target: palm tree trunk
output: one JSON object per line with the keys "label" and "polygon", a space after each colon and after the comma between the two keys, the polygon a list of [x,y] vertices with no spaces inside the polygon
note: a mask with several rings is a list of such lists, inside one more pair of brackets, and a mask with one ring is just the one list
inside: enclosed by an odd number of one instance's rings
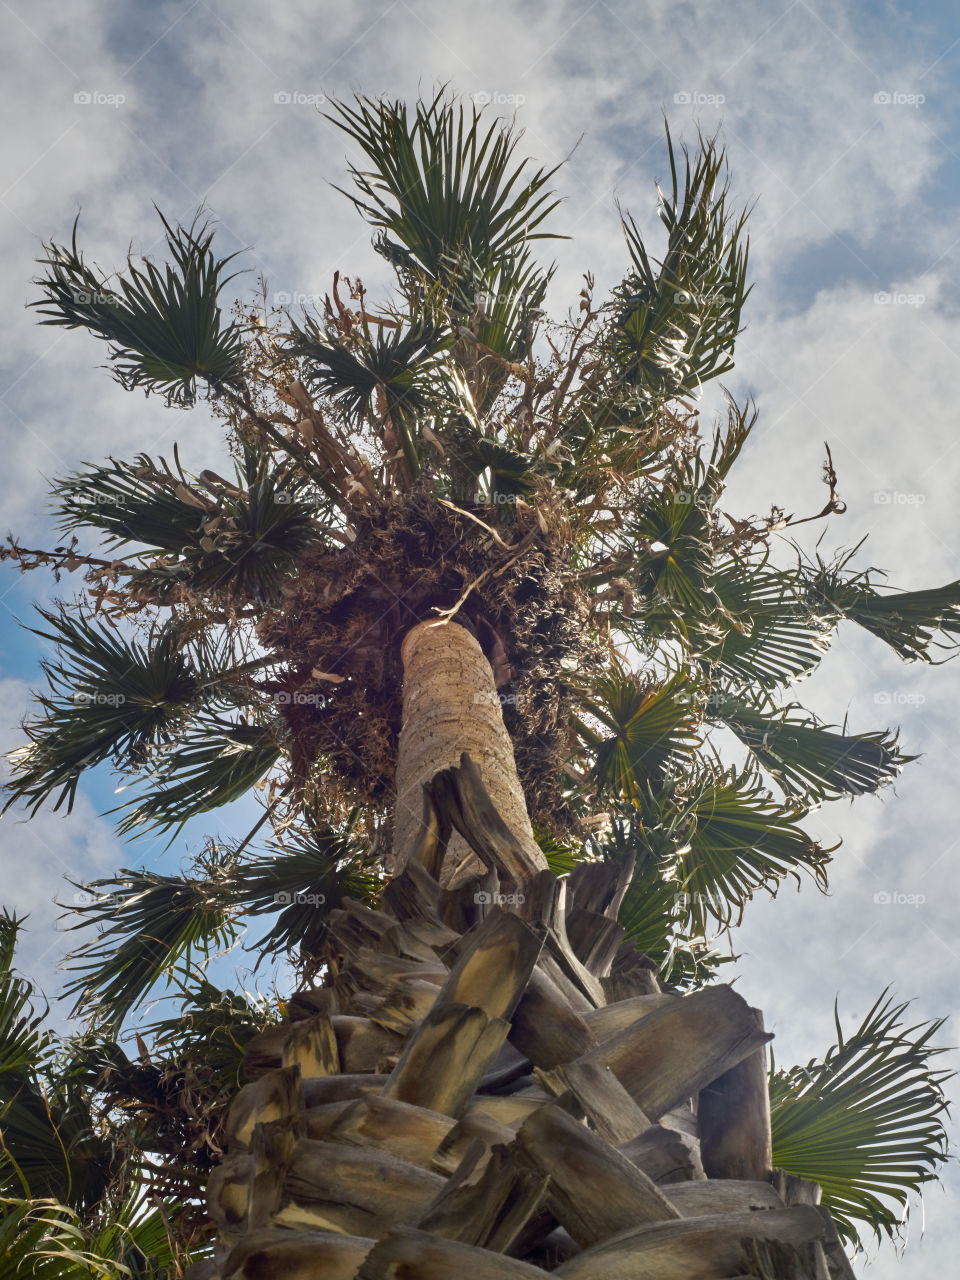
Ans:
{"label": "palm tree trunk", "polygon": [[[456,622],[433,621],[417,624],[407,635],[401,648],[404,667],[403,721],[398,754],[393,855],[394,869],[400,871],[409,856],[421,827],[422,786],[443,769],[459,764],[464,751],[480,766],[485,789],[509,828],[524,847],[534,867],[545,869],[548,864],[535,840],[517,772],[511,740],[504,724],[500,700],[491,667],[474,636]],[[454,883],[483,870],[483,865],[456,831],[450,840],[442,874],[443,883]]]}
{"label": "palm tree trunk", "polygon": [[[420,845],[422,784],[449,768],[437,809],[451,798],[466,836],[446,851],[455,874],[482,849],[495,872],[515,881],[519,861],[527,894],[505,911],[465,884],[444,894],[426,865],[387,884],[379,913],[349,901],[328,920],[342,957],[320,988],[305,988],[290,1005],[292,1021],[270,1028],[247,1047],[247,1078],[227,1117],[228,1153],[210,1183],[210,1211],[220,1233],[215,1257],[192,1271],[193,1280],[277,1280],[289,1276],[384,1280],[401,1275],[438,1280],[463,1272],[482,1280],[535,1279],[551,1272],[568,1280],[679,1280],[748,1274],[783,1280],[853,1280],[828,1216],[818,1212],[819,1186],[782,1176],[772,1185],[762,1020],[730,986],[713,986],[682,996],[662,987],[624,939],[615,918],[623,867],[588,863],[562,885],[551,875],[532,833],[491,669],[474,637],[456,623],[415,626],[404,642],[404,721],[399,751],[395,856],[402,865]],[[506,825],[516,834],[503,860],[496,855]],[[475,804],[476,788],[489,791],[493,804]]]}

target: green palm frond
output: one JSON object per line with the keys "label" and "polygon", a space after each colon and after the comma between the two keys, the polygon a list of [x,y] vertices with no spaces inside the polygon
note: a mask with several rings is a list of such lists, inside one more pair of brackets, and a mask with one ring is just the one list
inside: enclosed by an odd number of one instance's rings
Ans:
{"label": "green palm frond", "polygon": [[723,490],[727,476],[751,431],[757,415],[746,407],[740,409],[730,400],[726,431],[716,430],[709,457],[699,452],[681,453],[672,459],[658,484],[645,486],[636,508],[624,523],[622,552],[634,566],[631,571],[639,594],[638,619],[648,635],[679,634],[686,646],[698,649],[719,641],[732,624],[715,583],[720,566],[715,548],[717,536],[714,508]]}
{"label": "green palm frond", "polygon": [[748,246],[743,232],[748,212],[731,213],[724,176],[725,156],[714,140],[699,136],[699,152],[693,160],[684,146],[682,182],[669,128],[666,132],[671,176],[670,191],[658,189],[660,218],[667,231],[668,244],[662,260],[651,259],[633,218],[620,213],[632,268],[614,292],[613,319],[608,332],[607,357],[618,376],[641,401],[658,402],[682,396],[697,396],[704,382],[729,372],[743,306],[750,291],[746,281]]}
{"label": "green palm frond", "polygon": [[390,416],[410,422],[419,415],[430,412],[436,401],[436,377],[451,339],[442,326],[422,317],[390,327],[367,324],[363,339],[350,342],[322,330],[314,316],[306,315],[301,325],[291,321],[292,333],[286,353],[304,359],[304,379],[315,387],[319,394],[330,398],[340,405],[351,422],[358,424],[370,413],[377,388],[383,391]]}
{"label": "green palm frond", "polygon": [[51,1199],[0,1196],[0,1280],[135,1280],[130,1269],[115,1258],[100,1252],[83,1226],[80,1216],[68,1206]]}
{"label": "green palm frond", "polygon": [[99,1223],[90,1230],[90,1249],[94,1256],[111,1261],[115,1269],[109,1276],[129,1274],[130,1280],[172,1280],[181,1270],[170,1241],[169,1220],[159,1208],[149,1208],[147,1196],[135,1189],[120,1206],[103,1214]]}
{"label": "green palm frond", "polygon": [[669,761],[694,752],[700,742],[695,690],[686,674],[678,673],[659,684],[630,672],[614,672],[598,678],[583,698],[582,705],[603,727],[598,732],[578,718],[575,723],[581,738],[595,753],[592,775],[601,794],[611,793],[620,798],[634,801],[649,781],[660,777]]}
{"label": "green palm frond", "polygon": [[35,814],[44,801],[59,790],[55,810],[66,801],[68,811],[72,808],[80,775],[86,769],[109,759],[129,765],[141,762],[152,747],[169,743],[204,697],[207,684],[181,643],[181,632],[175,621],[154,627],[144,643],[123,637],[118,631],[96,623],[80,611],[68,611],[62,606],[57,613],[38,609],[50,629],[30,629],[58,646],[58,659],[41,663],[51,692],[35,695],[43,713],[23,725],[29,741],[9,754],[14,772],[5,787],[9,795],[5,807],[22,799]]}
{"label": "green palm frond", "polygon": [[[433,412],[447,399],[443,383],[443,359],[453,340],[444,326],[425,316],[414,316],[405,324],[398,318],[395,328],[366,324],[363,337],[355,336],[352,342],[323,331],[314,317],[306,315],[301,326],[291,319],[292,333],[284,354],[301,358],[305,363],[303,379],[320,394],[334,400],[351,423],[357,426],[367,417],[380,428],[388,421],[398,433],[411,477],[419,475],[420,466],[415,443],[417,421]],[[377,408],[377,396],[383,396],[382,409]]]}
{"label": "green palm frond", "polygon": [[31,1195],[55,1197],[81,1210],[91,1209],[101,1200],[115,1172],[114,1151],[110,1140],[99,1136],[91,1113],[89,1098],[69,1081],[64,1085],[53,1071],[25,1080],[0,1101],[0,1132],[4,1141],[0,1157],[0,1190],[11,1192],[25,1188]]}
{"label": "green palm frond", "polygon": [[238,869],[237,898],[250,916],[277,916],[256,946],[270,955],[288,952],[311,956],[320,955],[330,912],[342,906],[345,897],[370,902],[375,898],[379,882],[366,857],[364,844],[351,834],[339,832],[317,821],[316,816],[272,846],[270,852],[244,861]]}
{"label": "green palm frond", "polygon": [[933,661],[932,648],[952,652],[960,643],[960,579],[935,589],[879,592],[871,581],[872,570],[847,573],[845,568],[862,543],[828,565],[818,557],[816,569],[806,575],[806,586],[810,600],[834,619],[845,618],[852,620],[888,645],[905,661]]}
{"label": "green palm frond", "polygon": [[107,343],[115,377],[125,389],[141,388],[162,394],[169,404],[187,407],[195,402],[198,378],[215,390],[240,384],[243,364],[242,329],[234,323],[224,326],[218,296],[233,276],[223,274],[235,254],[221,260],[211,251],[213,233],[198,214],[189,228],[171,225],[160,215],[171,260],[163,270],[145,259],[141,268],[128,259],[126,275],[117,275],[113,283],[85,263],[77,244],[77,221],[69,248],[51,242],[41,263],[48,271],[36,281],[44,296],[35,303],[43,324],[85,329]]}
{"label": "green palm frond", "polygon": [[412,121],[402,101],[373,100],[357,95],[354,108],[335,101],[329,119],[359,146],[371,168],[348,167],[360,194],[344,193],[380,233],[376,248],[395,265],[402,281],[452,284],[451,299],[469,288],[477,267],[486,272],[512,257],[524,267],[523,250],[532,239],[561,238],[538,228],[559,203],[545,187],[559,166],[525,174],[526,161],[515,164],[512,157],[520,137],[497,121],[484,130],[480,111],[472,107],[468,119],[462,104],[456,109],[442,88],[431,102],[418,101]]}
{"label": "green palm frond", "polygon": [[621,863],[628,858],[634,861],[633,874],[616,919],[636,949],[657,964],[664,978],[681,987],[698,985],[708,980],[725,958],[712,949],[705,936],[687,928],[688,918],[687,898],[674,874],[673,852],[681,841],[682,821],[677,813],[658,809],[653,789],[648,788],[640,806],[612,817],[609,829],[603,837],[595,841],[596,851],[603,860]]}
{"label": "green palm frond", "polygon": [[135,1190],[120,1205],[104,1204],[93,1223],[69,1206],[53,1199],[0,1197],[0,1280],[121,1280],[171,1280],[182,1272],[170,1244],[167,1223],[161,1210],[148,1207],[145,1195]]}
{"label": "green palm frond", "polygon": [[539,827],[534,826],[534,837],[552,872],[559,877],[566,876],[588,858],[583,847],[561,839]]}
{"label": "green palm frond", "polygon": [[709,536],[709,519],[698,502],[696,488],[678,488],[650,493],[640,509],[626,522],[625,539],[637,549],[634,573],[641,598],[639,612],[646,627],[653,632],[678,632],[685,637],[689,630],[689,621],[711,619],[721,606],[712,583],[714,565]]}
{"label": "green palm frond", "polygon": [[656,963],[663,978],[672,984],[684,988],[703,983],[709,979],[720,959],[702,935],[695,935],[685,927],[687,915],[684,896],[678,892],[676,883],[655,875],[636,873],[622,901],[617,919],[634,947]]}
{"label": "green palm frond", "polygon": [[460,264],[466,278],[462,284],[460,297],[454,299],[454,313],[476,323],[476,336],[479,342],[507,361],[518,362],[527,358],[529,346],[529,327],[536,318],[554,272],[552,267],[545,272],[532,260],[528,251],[524,248],[485,265],[465,255]]}
{"label": "green palm frond", "polygon": [[[124,869],[114,877],[79,885],[72,910],[81,918],[71,929],[97,928],[97,934],[70,954],[70,969],[78,973],[65,990],[76,998],[76,1011],[95,1015],[102,1030],[116,1031],[128,1011],[164,977],[174,982],[177,968],[185,970],[236,940],[242,915],[277,917],[256,945],[264,953],[298,952],[319,955],[329,912],[341,906],[345,897],[372,901],[379,881],[367,861],[360,841],[321,824],[314,817],[296,826],[266,854],[237,858],[229,849],[211,845],[196,861],[191,875],[166,876],[149,871]],[[218,998],[211,1003],[212,987],[202,979],[190,989],[203,996],[199,1009],[185,997],[185,1003],[208,1029],[223,1012]],[[161,1026],[167,1041],[175,1034],[176,1020]]]}
{"label": "green palm frond", "polygon": [[132,1006],[180,962],[189,965],[194,956],[205,957],[233,942],[238,934],[234,919],[235,865],[233,859],[210,855],[198,859],[196,876],[169,876],[142,869],[122,869],[116,876],[77,886],[72,911],[81,917],[71,930],[97,928],[96,936],[82,943],[69,957],[68,971],[77,973],[64,990],[76,999],[75,1013],[85,1012],[96,1017],[102,1029],[115,1032]]}
{"label": "green palm frond", "polygon": [[736,685],[770,688],[790,684],[806,676],[819,664],[829,646],[832,627],[821,611],[817,614],[803,597],[796,575],[764,565],[755,566],[732,560],[718,567],[712,583],[724,609],[722,614],[697,650],[697,658],[711,674]]}
{"label": "green palm frond", "polygon": [[172,750],[162,757],[148,780],[135,798],[110,812],[124,812],[125,816],[118,822],[118,832],[125,834],[141,829],[173,830],[175,835],[191,817],[208,812],[244,795],[265,776],[281,757],[283,749],[278,737],[279,721],[265,726],[208,717],[198,719]]}
{"label": "green palm frond", "polygon": [[485,477],[484,490],[479,497],[495,507],[508,507],[515,497],[529,497],[534,486],[536,464],[533,458],[491,437],[478,434],[463,424],[451,429],[447,436],[447,448],[459,467],[476,482]]}
{"label": "green palm frond", "polygon": [[709,769],[686,800],[678,794],[670,799],[685,827],[686,843],[674,851],[674,876],[686,898],[689,926],[696,933],[704,933],[711,918],[722,928],[741,919],[746,904],[759,889],[774,893],[787,874],[799,879],[799,871],[809,871],[821,885],[825,885],[829,853],[803,830],[804,809],[778,803],[764,786],[756,769],[748,765],[742,771]]}
{"label": "green palm frond", "polygon": [[42,1027],[49,1007],[38,1010],[38,998],[31,983],[13,973],[14,950],[21,921],[5,911],[0,919],[0,947],[4,964],[0,972],[0,1193],[58,1197],[80,1210],[96,1204],[109,1181],[112,1158],[111,1145],[95,1134],[88,1102],[54,1034]]}
{"label": "green palm frond", "polygon": [[35,1006],[35,994],[32,984],[14,973],[14,952],[23,920],[4,908],[0,920],[0,1097],[5,1097],[22,1081],[43,1067],[54,1051],[54,1038],[44,1027],[46,1008],[38,1012]]}
{"label": "green palm frond", "polygon": [[178,991],[179,1007],[176,1015],[152,1022],[147,1029],[157,1059],[176,1062],[200,1061],[218,1082],[227,1085],[242,1078],[245,1045],[278,1015],[276,1007],[237,992],[221,989],[193,969],[188,968],[172,977]]}
{"label": "green palm frond", "polygon": [[128,580],[134,589],[148,589],[162,600],[176,600],[182,589],[261,604],[274,598],[303,551],[324,541],[325,531],[320,521],[329,505],[297,471],[271,462],[268,456],[246,449],[233,484],[208,471],[195,478],[184,471],[175,452],[175,467],[140,454],[133,465],[112,459],[110,467],[91,467],[58,481],[57,506],[63,530],[95,529],[105,534],[108,547],[136,546],[135,558],[143,567],[135,569]]}
{"label": "green palm frond", "polygon": [[932,1059],[944,1050],[930,1044],[944,1019],[903,1027],[903,1016],[909,1003],[897,1003],[884,991],[853,1034],[845,1038],[836,1010],[837,1043],[821,1058],[788,1070],[772,1070],[770,1081],[774,1165],[821,1184],[824,1204],[829,1209],[843,1238],[857,1243],[864,1225],[878,1236],[896,1234],[906,1214],[909,1195],[936,1177],[948,1151],[944,1117],[948,1106],[941,1086],[953,1073],[933,1069]]}
{"label": "green palm frond", "polygon": [[809,803],[874,792],[895,780],[905,763],[915,758],[899,752],[897,733],[881,732],[853,735],[824,725],[794,702],[781,709],[761,700],[748,701],[718,694],[711,706],[711,717],[727,726],[748,747],[757,761],[777,782],[786,795]]}

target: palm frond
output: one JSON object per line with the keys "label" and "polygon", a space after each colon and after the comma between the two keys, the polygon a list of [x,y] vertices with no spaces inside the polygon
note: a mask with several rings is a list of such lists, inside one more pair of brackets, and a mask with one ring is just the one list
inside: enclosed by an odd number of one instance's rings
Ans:
{"label": "palm frond", "polygon": [[937,649],[952,652],[960,642],[960,579],[940,587],[914,591],[878,591],[871,581],[872,570],[846,573],[846,566],[860,546],[841,554],[829,565],[818,557],[816,568],[806,575],[806,586],[810,600],[835,620],[847,617],[889,645],[905,661],[934,661],[932,650]]}
{"label": "palm frond", "polygon": [[712,582],[724,610],[697,651],[697,658],[711,674],[736,685],[770,688],[791,684],[809,674],[820,662],[829,646],[832,628],[828,620],[805,600],[796,575],[765,565],[754,567],[738,560],[719,566]]}
{"label": "palm frond", "polygon": [[686,844],[674,852],[674,874],[687,898],[689,927],[696,933],[704,933],[710,918],[723,928],[740,919],[747,903],[759,889],[775,893],[780,882],[790,874],[799,880],[799,871],[808,871],[823,887],[830,854],[803,830],[804,809],[778,803],[766,789],[756,769],[748,766],[740,771],[709,769],[687,799],[672,799],[686,829]]}
{"label": "palm frond", "polygon": [[558,237],[539,228],[559,202],[545,187],[559,166],[525,174],[526,160],[516,164],[512,157],[520,137],[498,122],[483,130],[481,112],[472,106],[469,119],[462,104],[456,109],[442,88],[431,102],[418,101],[412,122],[402,101],[374,100],[357,95],[354,108],[336,101],[327,118],[359,146],[371,168],[348,167],[359,194],[346,193],[370,224],[381,232],[376,248],[395,265],[402,280],[453,283],[452,298],[474,274],[470,262],[487,270],[517,254],[532,240]]}
{"label": "palm frond", "polygon": [[292,333],[284,354],[301,358],[305,363],[303,377],[318,393],[334,400],[351,423],[358,426],[368,416],[379,428],[388,423],[398,433],[411,477],[418,476],[420,468],[415,442],[416,420],[435,411],[444,402],[443,359],[453,340],[444,326],[422,314],[390,327],[366,325],[362,338],[357,335],[350,341],[323,331],[315,318],[307,314],[301,324],[291,320]]}
{"label": "palm frond", "polygon": [[126,834],[142,828],[179,831],[191,817],[208,812],[244,795],[262,779],[281,757],[283,750],[278,734],[278,723],[263,725],[201,717],[156,766],[149,780],[134,799],[111,811],[126,813],[118,823],[118,832]]}
{"label": "palm frond", "polygon": [[676,883],[658,876],[635,875],[625,895],[618,914],[618,922],[636,949],[656,963],[663,979],[678,987],[687,988],[708,981],[721,957],[711,949],[705,936],[694,934],[686,928],[687,918],[684,894],[678,893]]}
{"label": "palm frond", "polygon": [[185,967],[172,977],[178,991],[179,1008],[175,1015],[152,1022],[147,1028],[156,1056],[167,1061],[186,1062],[199,1060],[218,1082],[227,1085],[242,1079],[245,1045],[278,1015],[276,1009],[243,993],[221,989],[193,969]]}
{"label": "palm frond", "polygon": [[0,1098],[8,1098],[20,1083],[43,1068],[54,1052],[55,1044],[53,1036],[44,1029],[46,1006],[38,1012],[35,1006],[35,994],[32,984],[13,973],[14,953],[22,920],[4,908],[0,920]]}
{"label": "palm frond", "polygon": [[559,839],[552,834],[535,826],[534,835],[537,843],[546,859],[551,871],[558,877],[566,876],[587,858],[583,849],[569,842]]}
{"label": "palm frond", "polygon": [[700,743],[695,696],[688,675],[679,672],[659,684],[629,672],[614,672],[598,678],[583,698],[582,705],[603,727],[598,732],[578,718],[575,723],[581,737],[595,753],[592,775],[601,794],[611,793],[620,798],[633,801],[652,779],[659,778],[668,762],[677,757],[691,754]]}
{"label": "palm frond", "polygon": [[378,888],[378,880],[367,860],[364,846],[356,837],[335,830],[313,819],[283,837],[268,853],[243,861],[238,869],[237,898],[250,916],[277,916],[255,946],[269,955],[289,952],[307,956],[319,956],[325,938],[329,912],[342,906],[345,898],[371,902]]}
{"label": "palm frond", "polygon": [[872,793],[893,781],[906,763],[915,758],[899,751],[897,734],[888,731],[854,735],[836,731],[823,724],[796,703],[778,709],[764,700],[717,696],[711,706],[711,717],[727,726],[750,750],[757,761],[777,782],[786,795],[810,804],[841,797]]}
{"label": "palm frond", "polygon": [[740,325],[742,309],[750,290],[746,283],[748,247],[744,232],[748,212],[731,213],[724,177],[725,157],[715,140],[700,135],[698,153],[693,160],[684,146],[682,181],[668,126],[666,132],[671,179],[668,193],[659,188],[659,216],[667,232],[667,247],[662,260],[651,259],[635,221],[627,213],[620,216],[632,267],[615,291],[606,355],[618,376],[642,402],[660,402],[682,396],[698,396],[703,383],[733,369],[732,353]]}
{"label": "palm frond", "polygon": [[218,296],[233,276],[223,274],[234,255],[221,259],[212,252],[213,233],[198,214],[189,228],[171,225],[160,215],[171,260],[163,270],[145,259],[141,268],[128,259],[126,275],[117,275],[114,284],[86,264],[77,243],[77,221],[69,248],[51,242],[41,263],[48,270],[36,281],[44,296],[32,305],[40,312],[42,324],[85,329],[107,343],[115,377],[125,389],[143,388],[163,395],[169,404],[187,407],[195,402],[198,378],[215,390],[241,383],[243,360],[242,330],[237,324],[223,324]]}
{"label": "palm frond", "polygon": [[686,646],[697,650],[720,639],[731,624],[715,580],[721,565],[715,549],[716,535],[714,511],[728,474],[756,421],[756,413],[728,402],[727,430],[715,432],[710,455],[684,451],[672,457],[658,484],[643,486],[636,508],[625,521],[622,536],[622,558],[629,558],[637,593],[642,597],[637,612],[638,621],[649,635],[679,635]]}
{"label": "palm frond", "polygon": [[461,294],[454,301],[454,318],[458,314],[476,325],[476,337],[481,344],[509,363],[527,359],[530,342],[530,326],[537,317],[554,269],[543,271],[532,259],[529,250],[525,248],[487,264],[469,258],[461,261],[461,270],[466,279],[460,284]]}
{"label": "palm frond", "polygon": [[20,921],[5,912],[0,919],[4,968],[0,971],[0,1193],[55,1197],[77,1209],[90,1209],[101,1199],[113,1173],[114,1153],[111,1141],[95,1131],[88,1093],[82,1089],[62,1044],[43,1025],[49,1007],[38,1010],[39,1000],[31,984],[13,973],[14,951]]}
{"label": "palm frond", "polygon": [[172,1280],[181,1269],[180,1261],[171,1245],[168,1218],[161,1209],[149,1207],[148,1197],[135,1188],[122,1204],[101,1215],[101,1221],[90,1229],[90,1250],[94,1256],[110,1261],[115,1269],[109,1275],[129,1275],[130,1280]]}
{"label": "palm frond", "polygon": [[108,547],[136,546],[134,557],[142,565],[129,576],[131,588],[149,591],[163,601],[173,601],[184,590],[260,604],[274,599],[301,552],[324,541],[325,530],[320,520],[329,506],[297,470],[272,463],[268,456],[246,448],[234,484],[207,471],[195,478],[184,471],[175,453],[175,467],[140,454],[133,465],[113,459],[109,467],[91,467],[58,481],[57,505],[61,527],[66,530],[95,529],[105,534]]}
{"label": "palm frond", "polygon": [[238,936],[234,916],[235,865],[232,859],[207,856],[198,861],[196,876],[169,876],[142,869],[122,869],[116,876],[79,885],[72,910],[81,918],[71,930],[97,928],[97,933],[69,955],[68,971],[77,973],[64,990],[76,1000],[74,1013],[90,1013],[105,1032],[116,1032],[131,1007],[180,962],[189,964],[194,954],[204,957],[229,945]]}
{"label": "palm frond", "polygon": [[623,540],[637,549],[634,574],[641,600],[638,612],[646,628],[652,632],[677,632],[686,637],[692,622],[713,618],[721,604],[713,586],[714,564],[709,535],[709,519],[696,499],[697,489],[678,486],[649,494],[642,505],[626,522]]}
{"label": "palm frond", "polygon": [[38,609],[50,629],[30,629],[58,647],[58,660],[42,662],[51,692],[36,695],[43,713],[23,725],[29,741],[9,754],[14,771],[5,786],[8,796],[6,807],[18,800],[26,801],[32,815],[48,797],[59,790],[55,810],[66,801],[68,811],[72,808],[81,772],[107,759],[137,765],[152,747],[169,742],[205,695],[205,679],[181,644],[182,636],[174,621],[154,628],[144,643],[123,637],[119,632],[93,621],[81,611],[68,611],[61,606],[57,612]]}
{"label": "palm frond", "polygon": [[72,1208],[53,1199],[0,1196],[0,1280],[121,1280],[132,1280],[131,1270],[116,1259],[99,1251],[84,1228],[81,1217]]}
{"label": "palm frond", "polygon": [[529,497],[535,482],[535,462],[533,458],[492,437],[480,435],[463,424],[452,428],[447,434],[447,449],[458,465],[475,483],[485,478],[484,492],[481,497],[495,507],[508,506],[515,497]]}
{"label": "palm frond", "polygon": [[770,1080],[774,1165],[821,1184],[824,1204],[829,1209],[843,1238],[859,1242],[864,1225],[877,1235],[895,1235],[905,1216],[909,1195],[934,1179],[948,1152],[944,1118],[948,1106],[941,1086],[953,1073],[934,1069],[932,1059],[944,1050],[930,1044],[944,1019],[903,1027],[903,1017],[909,1002],[897,1003],[884,991],[853,1034],[845,1038],[836,1009],[837,1043],[821,1058],[787,1070],[772,1070]]}
{"label": "palm frond", "polygon": [[676,986],[689,987],[707,982],[726,959],[712,948],[706,936],[687,927],[689,922],[688,901],[681,882],[676,879],[674,851],[682,841],[682,822],[678,814],[658,809],[652,789],[648,789],[640,807],[613,816],[607,833],[595,842],[597,852],[603,860],[621,862],[630,857],[634,862],[634,872],[616,918],[635,948],[657,964],[663,977]]}

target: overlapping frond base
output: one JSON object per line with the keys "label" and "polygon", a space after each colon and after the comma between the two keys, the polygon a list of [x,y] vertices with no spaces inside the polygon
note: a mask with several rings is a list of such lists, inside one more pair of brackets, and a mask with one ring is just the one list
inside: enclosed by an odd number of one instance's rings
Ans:
{"label": "overlapping frond base", "polygon": [[[780,1280],[848,1280],[853,1275],[816,1185],[771,1169],[763,1020],[730,986],[714,986],[683,996],[662,987],[648,961],[623,942],[615,917],[630,871],[605,863],[583,864],[563,883],[548,870],[518,881],[514,838],[489,805],[476,770],[465,756],[461,768],[445,770],[427,790],[427,817],[420,844],[385,891],[382,911],[350,904],[329,921],[344,960],[325,986],[301,991],[289,1002],[289,1021],[263,1032],[247,1049],[248,1078],[228,1116],[229,1155],[213,1177],[208,1200],[219,1232],[216,1257],[195,1270],[196,1280],[356,1280],[536,1277],[547,1272],[580,1280],[702,1280],[749,1276]],[[460,830],[488,869],[485,876],[444,891],[434,875],[448,830]]]}

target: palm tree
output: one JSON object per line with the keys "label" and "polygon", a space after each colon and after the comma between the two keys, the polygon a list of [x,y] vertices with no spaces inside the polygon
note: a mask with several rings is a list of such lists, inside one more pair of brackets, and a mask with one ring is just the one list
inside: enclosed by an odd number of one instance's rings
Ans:
{"label": "palm tree", "polygon": [[[322,307],[294,316],[260,299],[223,312],[232,259],[217,257],[210,221],[164,226],[169,264],[134,263],[105,278],[72,242],[45,246],[37,309],[42,323],[84,329],[105,342],[115,379],[188,409],[204,394],[235,459],[229,478],[174,454],[86,465],[53,488],[64,545],[3,550],[19,566],[83,574],[78,599],[41,611],[37,630],[57,651],[13,762],[7,804],[71,808],[84,771],[108,763],[132,790],[116,811],[120,832],[169,831],[255,790],[264,813],[240,844],[208,843],[186,876],[127,869],[79,888],[71,993],[87,1028],[78,1060],[102,1129],[195,1245],[201,1184],[215,1167],[211,1204],[222,1246],[206,1267],[210,1275],[289,1274],[325,1250],[330,1274],[381,1276],[415,1256],[419,1275],[448,1274],[459,1249],[483,1245],[485,1275],[523,1275],[564,1258],[562,1274],[619,1275],[616,1216],[566,1196],[557,1144],[589,1142],[649,1235],[628,1244],[687,1276],[704,1245],[668,1221],[726,1212],[712,1274],[850,1272],[837,1239],[896,1230],[909,1192],[934,1176],[944,1156],[942,1074],[931,1067],[933,1025],[899,1030],[904,1007],[880,1002],[854,1037],[805,1068],[765,1075],[762,1028],[718,976],[727,958],[716,947],[756,893],[808,875],[824,889],[832,856],[803,826],[819,803],[879,791],[908,761],[891,729],[855,731],[820,722],[787,692],[820,663],[841,623],[862,625],[907,659],[930,660],[960,635],[960,581],[926,591],[885,590],[845,552],[811,561],[785,531],[803,522],[780,511],[734,518],[720,507],[726,480],[754,426],[756,411],[727,399],[725,421],[705,432],[695,405],[704,384],[729,372],[748,294],[746,212],[733,206],[717,140],[667,150],[670,180],[659,192],[665,247],[656,259],[625,212],[625,276],[603,301],[588,274],[574,309],[552,322],[543,307],[553,271],[534,256],[557,204],[549,170],[515,160],[518,134],[441,92],[415,105],[359,97],[327,114],[360,153],[349,195],[397,278],[393,302],[371,307],[361,280],[336,274]],[[336,1107],[347,1147],[381,1144],[397,1202],[338,1215],[280,1210],[291,1177]],[[611,1030],[643,1036],[666,1019],[677,1051],[715,1024],[738,1029],[735,1049],[711,1039],[681,1098],[657,1097],[635,1072],[596,1058]],[[293,958],[302,986],[278,1011],[211,986],[203,964],[264,915],[260,954]],[[657,1191],[642,1125],[626,1139],[583,1082],[599,1061],[657,1134],[686,1132],[683,1181],[708,1168],[712,1200]],[[419,1109],[409,1142],[436,1138],[419,1167],[376,1111],[353,1114],[379,1075],[388,1101]],[[146,1029],[133,1063],[117,1043],[127,1015],[163,982],[178,994],[180,1012]],[[517,1189],[524,1212],[476,1226],[498,1178]],[[448,984],[488,948],[492,967],[452,1004]],[[823,472],[829,498],[814,520],[843,512],[829,450]],[[746,1230],[741,1209],[771,1207],[768,1237]],[[832,1216],[806,1214],[819,1182]],[[224,1117],[242,1069],[250,1080]]]}

